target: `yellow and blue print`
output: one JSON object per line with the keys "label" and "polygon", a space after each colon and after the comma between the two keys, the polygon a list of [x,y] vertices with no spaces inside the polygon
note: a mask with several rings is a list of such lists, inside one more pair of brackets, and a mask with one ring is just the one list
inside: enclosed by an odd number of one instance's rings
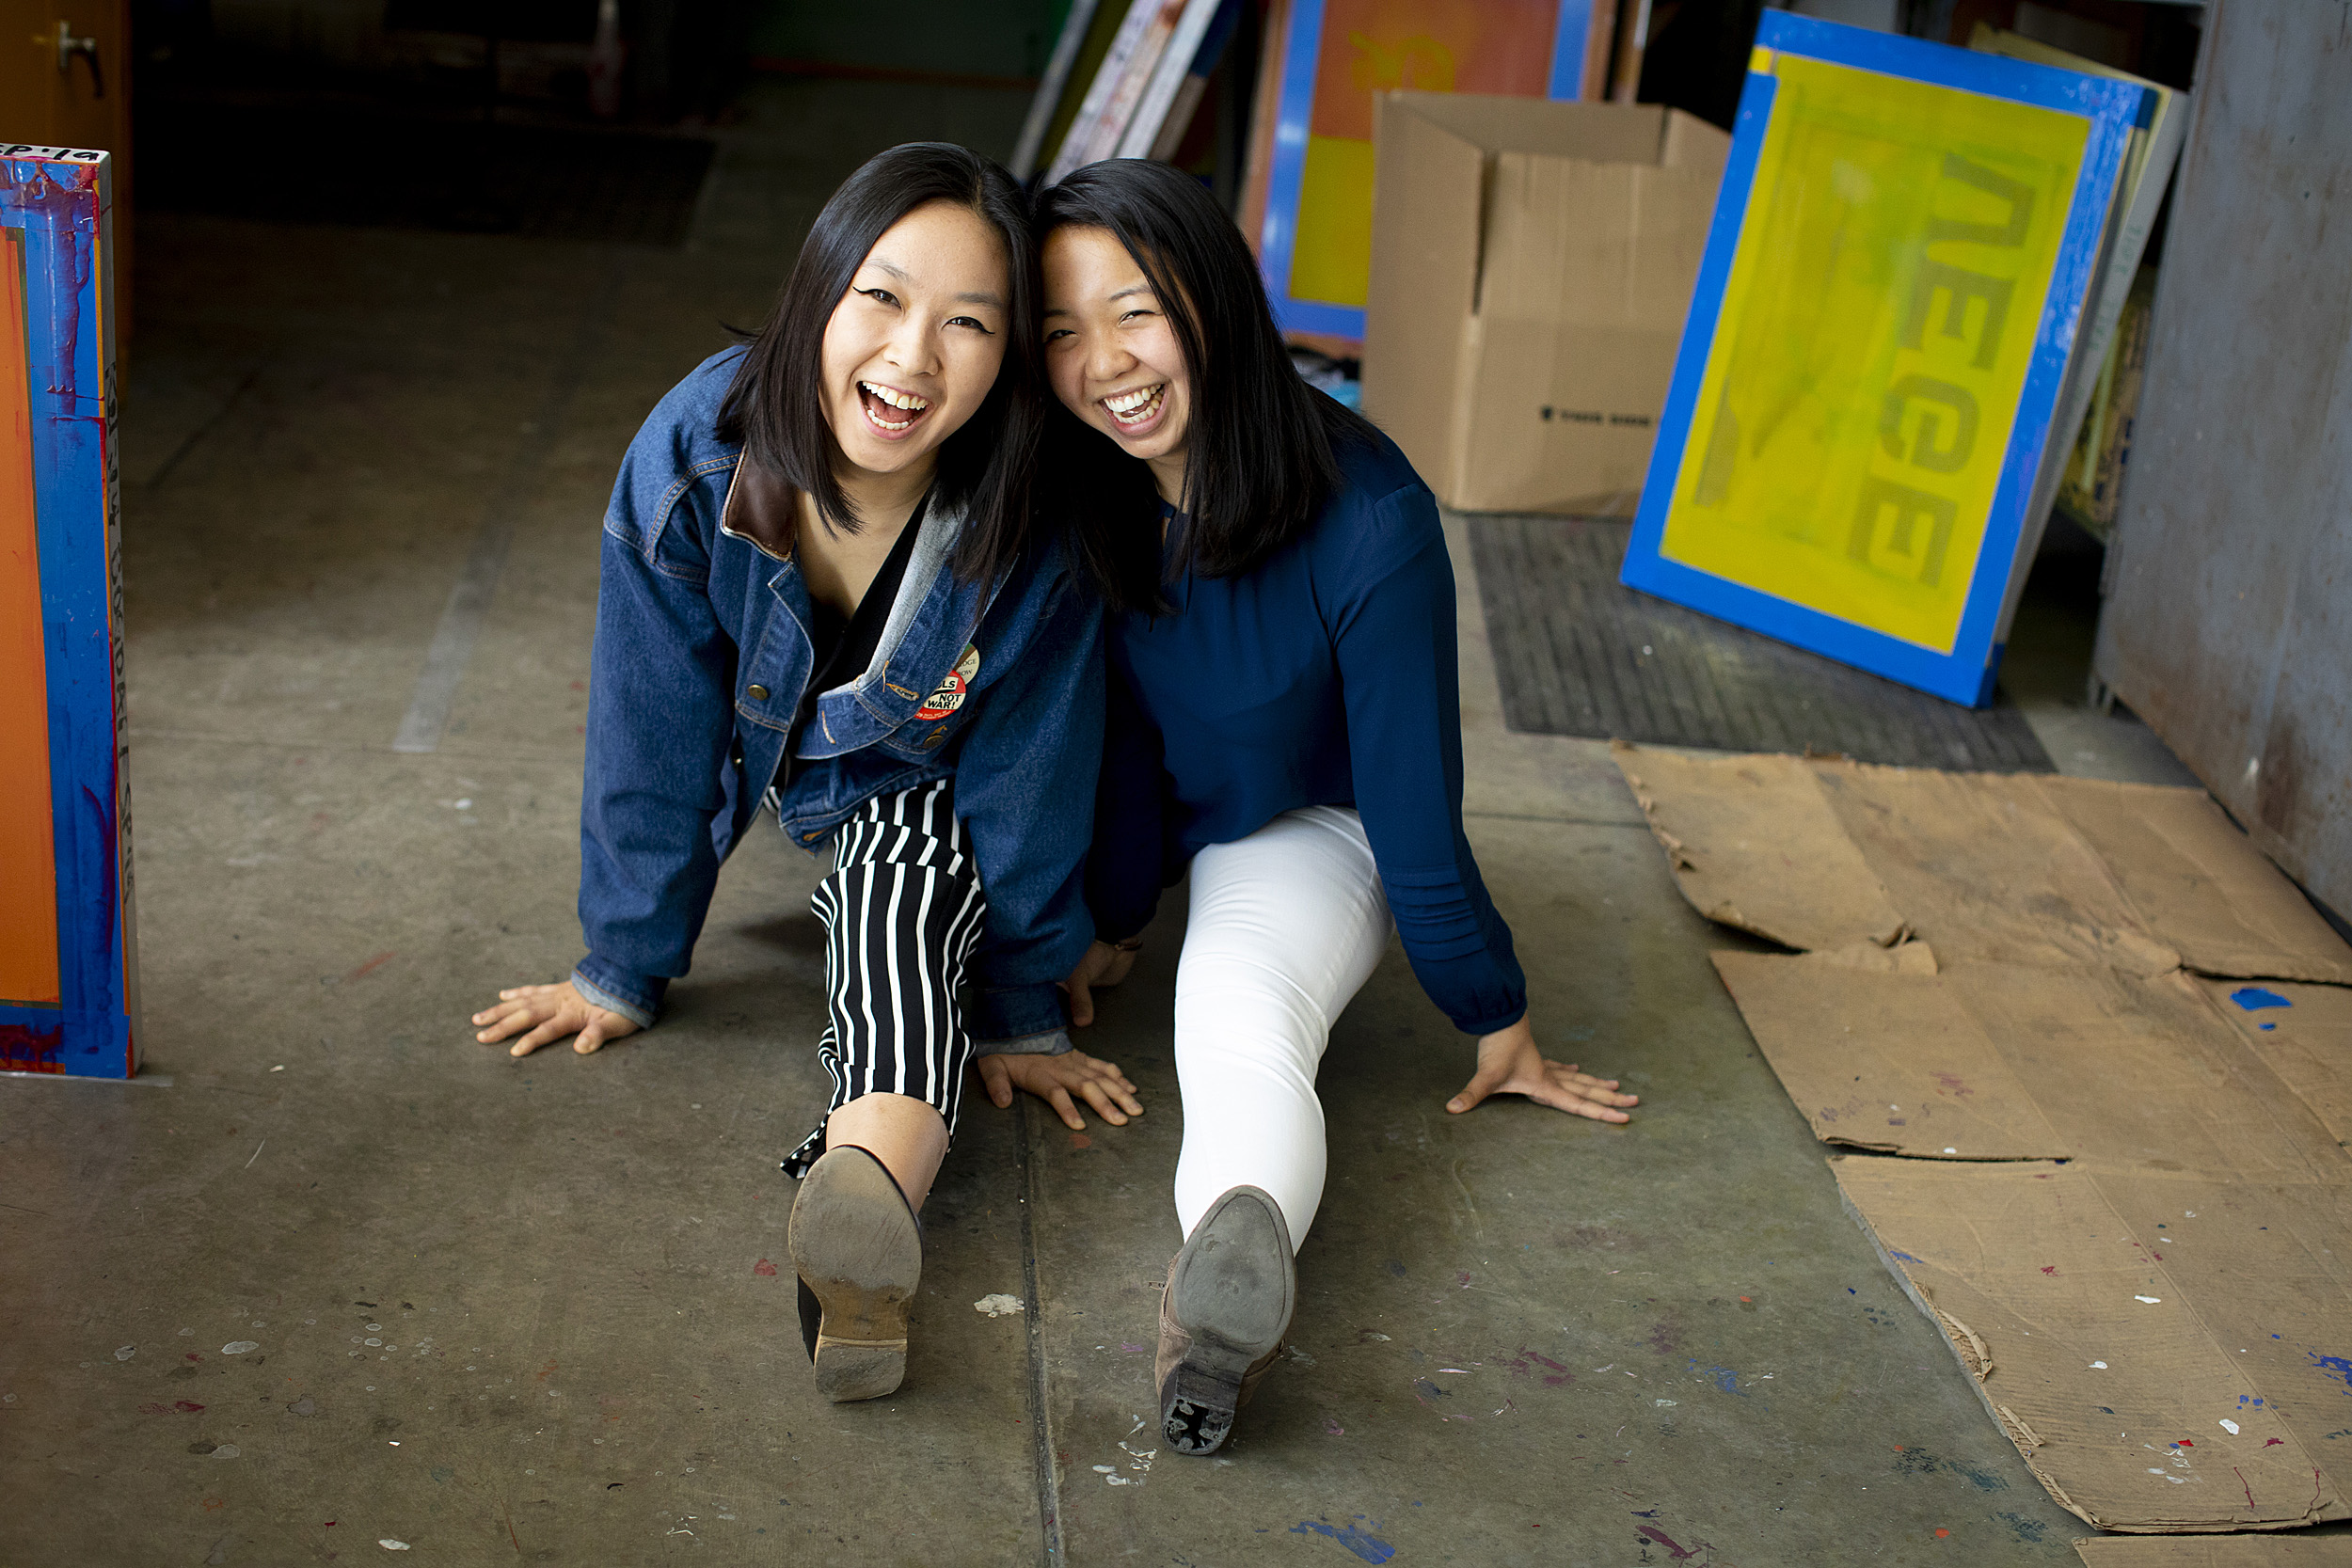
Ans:
{"label": "yellow and blue print", "polygon": [[1715,218],[1624,572],[1628,583],[1966,705],[1989,700],[1997,652],[1991,643],[2023,514],[2093,266],[2124,138],[2146,95],[2134,86],[1772,12],[1764,18]]}

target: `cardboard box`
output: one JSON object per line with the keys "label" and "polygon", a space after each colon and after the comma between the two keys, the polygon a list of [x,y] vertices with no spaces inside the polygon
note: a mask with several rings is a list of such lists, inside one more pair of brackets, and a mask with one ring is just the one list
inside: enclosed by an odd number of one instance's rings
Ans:
{"label": "cardboard box", "polygon": [[1363,371],[1364,410],[1399,443],[1443,504],[1464,510],[1630,515],[1637,501],[1714,206],[1730,138],[1708,124],[1662,106],[1560,103],[1478,95],[1400,92],[1376,95],[1374,235]]}

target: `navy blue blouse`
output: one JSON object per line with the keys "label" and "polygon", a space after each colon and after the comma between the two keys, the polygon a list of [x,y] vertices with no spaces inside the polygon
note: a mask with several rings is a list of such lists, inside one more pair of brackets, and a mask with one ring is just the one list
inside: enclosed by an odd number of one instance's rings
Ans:
{"label": "navy blue blouse", "polygon": [[1395,446],[1385,439],[1339,449],[1344,482],[1311,526],[1249,573],[1222,579],[1188,575],[1166,586],[1174,614],[1113,616],[1106,629],[1111,676],[1105,758],[1088,891],[1100,935],[1119,941],[1149,924],[1161,888],[1173,883],[1200,847],[1243,839],[1285,811],[1317,804],[1358,808],[1406,951],[1425,991],[1462,1031],[1485,1036],[1525,1014],[1525,984],[1507,927],[1493,907],[1464,833],[1454,581],[1434,498]]}

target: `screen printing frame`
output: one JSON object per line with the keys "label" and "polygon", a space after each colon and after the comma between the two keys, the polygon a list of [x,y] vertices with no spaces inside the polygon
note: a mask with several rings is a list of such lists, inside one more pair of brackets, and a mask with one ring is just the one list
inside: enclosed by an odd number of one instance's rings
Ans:
{"label": "screen printing frame", "polygon": [[[1770,10],[1760,23],[1723,182],[1620,579],[1630,586],[1964,705],[1982,706],[1992,699],[2001,649],[1995,639],[2021,530],[2102,246],[2129,133],[2148,111],[2151,94],[2131,84]],[[1879,630],[1672,559],[1661,550],[1685,466],[1704,456],[1692,449],[1700,399],[1775,103],[1777,58],[1791,55],[2082,117],[2088,123],[2084,150],[2000,473],[1949,653]]]}

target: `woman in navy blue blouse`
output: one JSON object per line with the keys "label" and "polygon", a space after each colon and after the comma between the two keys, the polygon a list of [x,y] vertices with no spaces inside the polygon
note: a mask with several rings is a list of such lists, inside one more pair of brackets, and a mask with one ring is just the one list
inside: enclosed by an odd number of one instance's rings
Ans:
{"label": "woman in navy blue blouse", "polygon": [[1454,585],[1434,499],[1395,447],[1359,417],[1303,384],[1291,367],[1246,245],[1200,184],[1164,165],[1123,159],[1084,167],[1039,197],[1048,377],[1070,420],[1046,468],[1077,517],[1089,566],[1109,603],[1110,727],[1088,885],[1099,939],[1069,980],[1075,1022],[1090,1020],[1089,988],[1120,979],[1163,888],[1190,868],[1190,907],[1175,996],[1175,1045],[1185,1120],[1174,1196],[1186,1237],[1164,1294],[1157,1370],[1165,1435],[1179,1452],[1212,1452],[1279,1347],[1295,1296],[1292,1259],[1322,1197],[1327,1154],[1314,1079],[1332,1022],[1375,968],[1393,927],[1429,997],[1478,1045],[1476,1071],[1447,1109],[1463,1113],[1496,1092],[1619,1123],[1635,1097],[1542,1055],[1528,1021],[1523,976],[1463,832]]}

